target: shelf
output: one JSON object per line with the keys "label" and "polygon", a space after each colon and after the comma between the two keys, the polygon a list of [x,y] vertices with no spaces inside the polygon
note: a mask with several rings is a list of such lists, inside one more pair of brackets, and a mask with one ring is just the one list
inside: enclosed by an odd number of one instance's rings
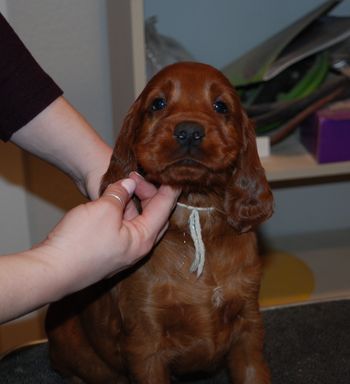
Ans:
{"label": "shelf", "polygon": [[272,147],[271,155],[261,159],[263,166],[265,169],[267,177],[270,182],[280,182],[304,179],[323,178],[350,174],[350,161],[322,164],[318,164],[311,154],[306,151],[306,150],[299,141],[297,135],[292,135],[287,139],[280,143]]}
{"label": "shelf", "polygon": [[331,300],[350,297],[350,284],[348,273],[350,266],[350,228],[339,230],[299,234],[270,239],[268,245],[270,251],[263,256],[264,274],[261,293],[261,304],[266,307],[278,305],[283,305],[322,300]]}

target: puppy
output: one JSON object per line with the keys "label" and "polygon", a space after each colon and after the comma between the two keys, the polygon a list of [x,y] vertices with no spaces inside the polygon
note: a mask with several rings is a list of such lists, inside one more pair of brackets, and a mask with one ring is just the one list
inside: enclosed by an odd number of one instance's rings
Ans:
{"label": "puppy", "polygon": [[101,189],[137,169],[150,181],[157,185],[166,184],[182,188],[182,193],[171,217],[169,228],[163,238],[143,260],[128,270],[53,304],[48,310],[47,327],[51,359],[55,368],[74,382],[109,383],[170,384],[172,376],[227,368],[231,382],[237,384],[265,384],[270,382],[269,373],[263,357],[263,327],[258,304],[258,297],[261,273],[254,228],[272,214],[272,195],[257,153],[254,128],[243,109],[236,93],[229,81],[217,70],[205,64],[187,62],[170,65],[154,76],[132,106],[126,117],[114,150],[109,168],[103,179]]}

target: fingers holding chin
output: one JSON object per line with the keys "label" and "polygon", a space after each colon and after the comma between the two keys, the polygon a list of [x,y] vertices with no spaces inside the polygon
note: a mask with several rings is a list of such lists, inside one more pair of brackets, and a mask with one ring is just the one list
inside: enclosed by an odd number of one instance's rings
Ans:
{"label": "fingers holding chin", "polygon": [[136,186],[135,193],[137,196],[141,201],[150,199],[151,198],[157,193],[157,188],[151,183],[145,180],[141,175],[136,172],[131,172],[129,176],[132,179],[136,182]]}

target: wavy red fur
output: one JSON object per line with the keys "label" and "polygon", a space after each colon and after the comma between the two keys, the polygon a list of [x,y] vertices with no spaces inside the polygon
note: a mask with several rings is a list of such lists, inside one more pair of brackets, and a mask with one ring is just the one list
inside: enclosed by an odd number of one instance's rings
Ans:
{"label": "wavy red fur", "polygon": [[188,221],[190,210],[178,206],[171,216],[169,229],[159,243],[146,258],[129,270],[60,301],[49,307],[47,324],[51,358],[54,366],[65,376],[88,383],[118,383],[169,384],[172,376],[217,369],[226,366],[233,384],[265,384],[270,382],[269,373],[263,357],[263,327],[259,310],[258,299],[261,271],[254,229],[272,214],[272,195],[257,153],[254,128],[241,106],[238,96],[229,82],[219,71],[205,64],[193,63],[179,63],[165,68],[152,79],[130,109],[119,135],[108,171],[103,179],[101,189],[135,169],[142,171],[147,179],[157,184],[169,184],[182,188],[181,202],[192,206],[215,207],[214,211],[199,211],[206,253],[204,269],[200,277],[189,271],[194,255],[194,246],[189,234]]}

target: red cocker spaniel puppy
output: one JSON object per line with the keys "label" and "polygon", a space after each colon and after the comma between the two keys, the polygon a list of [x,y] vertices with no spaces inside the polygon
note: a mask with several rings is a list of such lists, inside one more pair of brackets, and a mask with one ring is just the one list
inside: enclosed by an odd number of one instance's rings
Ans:
{"label": "red cocker spaniel puppy", "polygon": [[179,63],[166,68],[153,77],[130,109],[118,138],[109,168],[103,179],[102,190],[110,183],[129,174],[133,170],[138,170],[152,183],[172,185],[183,189],[179,201],[170,219],[170,225],[165,235],[146,258],[130,269],[67,298],[51,306],[48,313],[47,324],[51,358],[54,366],[64,375],[80,383],[110,383],[167,384],[171,382],[171,377],[227,367],[231,381],[236,384],[270,383],[269,372],[263,357],[263,327],[258,305],[258,296],[261,273],[254,228],[272,214],[272,195],[257,153],[254,128],[247,117],[231,84],[219,71],[207,65],[198,63]]}

